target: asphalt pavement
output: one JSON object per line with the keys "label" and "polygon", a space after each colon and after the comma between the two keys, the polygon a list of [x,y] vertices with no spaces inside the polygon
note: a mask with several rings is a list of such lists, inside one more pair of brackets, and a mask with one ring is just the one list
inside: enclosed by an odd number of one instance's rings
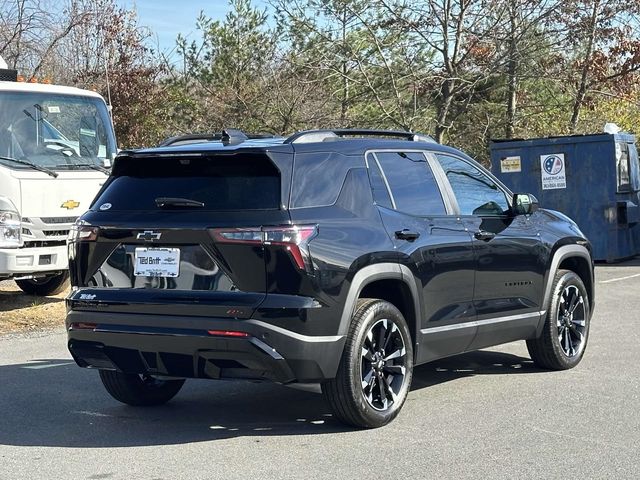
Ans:
{"label": "asphalt pavement", "polygon": [[439,361],[416,368],[412,391],[400,416],[390,426],[366,432],[346,428],[333,419],[321,396],[313,388],[295,389],[277,385],[243,382],[188,381],[176,399],[162,407],[139,409],[120,405],[105,393],[96,372],[78,368],[70,362],[63,331],[37,335],[0,337],[0,479],[129,479],[356,479],[465,479],[640,478],[640,264],[639,260],[620,265],[597,267],[597,303],[586,354],[581,364],[573,370],[561,372],[541,371],[531,364],[523,341]]}

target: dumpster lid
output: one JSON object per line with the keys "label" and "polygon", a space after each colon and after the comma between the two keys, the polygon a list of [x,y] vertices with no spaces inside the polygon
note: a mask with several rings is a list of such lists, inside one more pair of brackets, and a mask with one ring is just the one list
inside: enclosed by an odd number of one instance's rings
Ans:
{"label": "dumpster lid", "polygon": [[495,145],[498,146],[514,146],[517,144],[529,145],[533,143],[536,144],[546,144],[555,145],[562,144],[583,143],[603,141],[611,141],[612,137],[616,141],[621,140],[625,142],[631,142],[635,143],[636,139],[634,135],[622,132],[615,134],[602,133],[590,134],[580,134],[560,136],[552,136],[532,138],[494,139],[490,141],[491,146]]}

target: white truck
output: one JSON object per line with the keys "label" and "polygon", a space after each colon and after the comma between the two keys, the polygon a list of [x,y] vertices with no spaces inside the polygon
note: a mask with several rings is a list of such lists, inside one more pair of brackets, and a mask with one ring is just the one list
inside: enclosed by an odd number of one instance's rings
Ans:
{"label": "white truck", "polygon": [[50,295],[58,293],[66,287],[68,272],[66,239],[75,221],[87,208],[106,178],[117,148],[111,119],[104,99],[97,93],[76,88],[39,83],[18,82],[15,70],[0,69],[0,280],[13,279],[25,293],[37,295]]}

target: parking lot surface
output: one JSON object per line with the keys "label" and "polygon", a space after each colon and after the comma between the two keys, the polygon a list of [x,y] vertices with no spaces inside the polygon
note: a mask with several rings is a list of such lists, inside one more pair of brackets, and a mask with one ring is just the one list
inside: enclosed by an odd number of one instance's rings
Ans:
{"label": "parking lot surface", "polygon": [[523,341],[419,366],[415,371],[412,391],[400,416],[390,426],[370,431],[353,430],[336,423],[316,388],[295,389],[277,385],[242,382],[189,381],[175,400],[162,407],[138,409],[117,404],[103,389],[96,372],[75,367],[66,349],[64,332],[0,337],[0,479],[181,479],[418,478],[638,478],[640,470],[640,260],[596,268],[596,305],[586,357],[576,369],[562,372],[541,371],[532,366]]}

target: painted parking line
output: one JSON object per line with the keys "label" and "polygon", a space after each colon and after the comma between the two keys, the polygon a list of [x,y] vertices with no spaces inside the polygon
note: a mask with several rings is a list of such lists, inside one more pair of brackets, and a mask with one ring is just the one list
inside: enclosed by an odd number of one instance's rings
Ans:
{"label": "painted parking line", "polygon": [[83,411],[85,410],[81,411],[72,411],[72,413],[90,416],[97,417],[113,417],[113,415],[106,414],[98,412],[88,411]]}
{"label": "painted parking line", "polygon": [[71,365],[75,362],[65,362],[67,363],[46,364],[42,364],[23,366],[20,368],[27,369],[31,369],[36,370],[48,368],[64,366],[69,365]]}
{"label": "painted parking line", "polygon": [[637,277],[640,277],[640,273],[636,274],[622,277],[601,281],[598,283],[603,284],[604,284],[616,282],[625,280]]}

